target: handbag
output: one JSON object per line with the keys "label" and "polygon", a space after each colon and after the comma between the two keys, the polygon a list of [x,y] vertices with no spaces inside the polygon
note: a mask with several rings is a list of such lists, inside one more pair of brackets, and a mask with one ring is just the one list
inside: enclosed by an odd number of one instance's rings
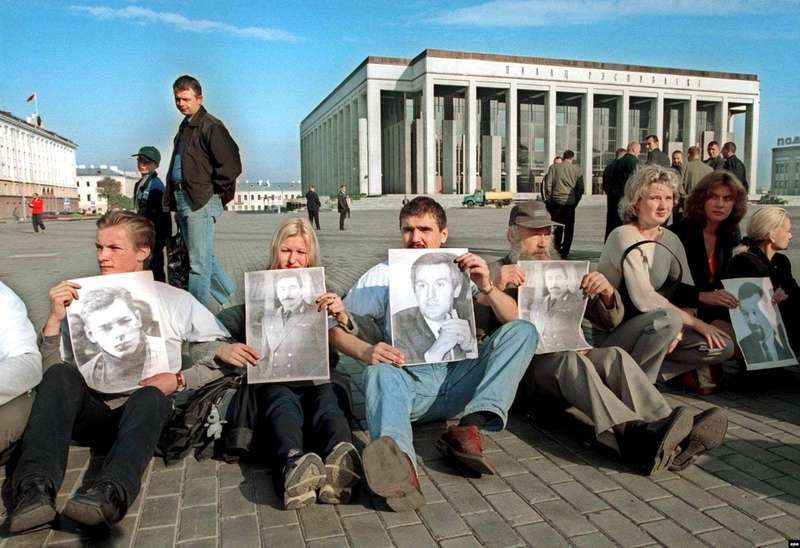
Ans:
{"label": "handbag", "polygon": [[679,308],[691,306],[696,306],[697,303],[692,301],[691,295],[697,293],[687,289],[692,287],[682,281],[684,272],[681,262],[673,250],[659,241],[653,240],[642,240],[631,245],[623,251],[620,267],[622,274],[621,283],[618,291],[621,297],[625,310],[624,321],[643,313],[634,304],[631,299],[625,283],[625,265],[627,257],[632,251],[646,244],[653,244],[667,250],[674,260],[673,264],[677,266],[677,270],[671,268],[666,280],[659,288],[655,288],[656,292]]}
{"label": "handbag", "polygon": [[168,281],[170,285],[184,290],[188,288],[188,281],[190,269],[190,261],[188,252],[179,224],[176,233],[168,238],[166,246],[167,247]]}

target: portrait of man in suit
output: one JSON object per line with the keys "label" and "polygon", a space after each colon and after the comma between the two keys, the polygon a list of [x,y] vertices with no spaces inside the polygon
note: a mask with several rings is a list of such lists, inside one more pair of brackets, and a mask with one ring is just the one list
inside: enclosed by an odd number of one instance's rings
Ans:
{"label": "portrait of man in suit", "polygon": [[475,336],[474,317],[471,313],[471,286],[468,279],[455,262],[456,255],[452,253],[434,252],[420,255],[413,263],[410,270],[411,285],[417,305],[392,314],[393,345],[404,353],[407,364],[436,363],[460,360],[477,357],[477,340]]}
{"label": "portrait of man in suit", "polygon": [[[261,357],[254,368],[248,368],[248,382],[276,382],[298,380],[323,379],[328,377],[326,327],[325,313],[318,310],[314,301],[315,293],[311,279],[314,270],[322,276],[322,269],[290,269],[260,272],[272,278],[272,293],[265,296],[264,311],[261,321],[259,350]],[[270,284],[262,284],[266,289]]]}
{"label": "portrait of man in suit", "polygon": [[763,289],[754,283],[746,281],[738,288],[739,310],[749,330],[749,334],[739,339],[739,344],[747,364],[756,364],[766,362],[775,362],[794,358],[788,344],[784,326],[779,323],[774,325],[763,311],[762,304],[765,300],[765,295]]}

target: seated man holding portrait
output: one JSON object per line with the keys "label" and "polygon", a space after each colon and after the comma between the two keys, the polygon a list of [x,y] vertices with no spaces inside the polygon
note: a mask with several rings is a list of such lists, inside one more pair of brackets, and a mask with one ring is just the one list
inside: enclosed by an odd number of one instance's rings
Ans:
{"label": "seated man holding portrait", "polygon": [[[623,459],[642,473],[651,475],[667,469],[683,469],[691,463],[696,455],[721,444],[727,427],[727,419],[718,407],[707,410],[693,418],[688,409],[682,406],[673,409],[627,352],[619,347],[603,347],[582,351],[562,351],[534,356],[518,390],[517,399],[519,404],[539,401],[544,397],[576,407],[593,422],[597,441],[620,453]],[[552,228],[555,224],[541,202],[529,201],[515,206],[511,211],[507,236],[512,248],[507,257],[489,265],[495,286],[517,299],[518,287],[525,285],[525,274],[517,264],[518,260],[550,260],[552,249]],[[580,287],[589,299],[585,314],[588,320],[604,329],[612,329],[622,321],[624,314],[623,304],[619,294],[600,272],[590,272],[581,279]],[[498,326],[487,320],[487,315],[479,306],[479,325],[489,332]]]}
{"label": "seated man holding portrait", "polygon": [[[480,430],[499,430],[504,429],[517,386],[533,354],[538,338],[534,325],[516,319],[516,306],[512,298],[496,289],[491,282],[486,262],[475,254],[467,253],[454,258],[459,269],[471,276],[473,300],[490,307],[504,325],[479,348],[479,357],[454,362],[404,366],[409,361],[402,351],[388,344],[392,331],[389,304],[389,271],[387,262],[380,263],[367,271],[350,291],[344,301],[348,311],[358,317],[358,337],[337,326],[330,333],[332,345],[340,351],[365,363],[366,418],[372,442],[363,451],[363,467],[368,484],[374,493],[385,498],[388,505],[397,512],[419,508],[425,503],[416,471],[416,456],[413,445],[412,422],[426,422],[461,417],[458,425],[451,426],[439,440],[438,447],[475,473],[494,473],[494,465],[483,452]],[[446,214],[440,204],[427,196],[418,196],[404,206],[400,213],[400,228],[404,248],[441,248],[448,238]]]}
{"label": "seated man holding portrait", "polygon": [[[104,393],[91,388],[76,366],[66,319],[67,309],[78,296],[78,283],[63,281],[50,290],[50,312],[41,334],[40,346],[45,370],[21,444],[20,456],[11,479],[13,502],[9,517],[9,532],[16,533],[44,525],[56,518],[55,498],[64,478],[70,442],[109,449],[95,479],[82,487],[67,502],[62,514],[83,526],[113,525],[121,520],[139,493],[141,478],[153,454],[162,430],[173,413],[172,394],[180,390],[197,388],[223,374],[213,358],[231,364],[231,345],[220,341],[229,334],[210,312],[187,292],[160,282],[154,282],[159,300],[162,335],[166,341],[170,372],[162,372],[140,381],[141,388],[121,394]],[[97,220],[96,254],[100,275],[143,271],[154,243],[154,227],[148,219],[126,211],[112,211]],[[182,368],[181,344],[186,341],[198,343],[189,346],[193,359],[187,368]]]}

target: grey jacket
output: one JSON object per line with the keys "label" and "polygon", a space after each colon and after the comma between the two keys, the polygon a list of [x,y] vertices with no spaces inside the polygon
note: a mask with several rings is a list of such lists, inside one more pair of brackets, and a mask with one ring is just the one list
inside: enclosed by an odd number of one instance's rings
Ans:
{"label": "grey jacket", "polygon": [[559,164],[555,164],[551,165],[544,179],[542,194],[545,201],[561,205],[570,205],[577,204],[580,200],[584,192],[584,184],[583,177],[578,166],[566,161]]}

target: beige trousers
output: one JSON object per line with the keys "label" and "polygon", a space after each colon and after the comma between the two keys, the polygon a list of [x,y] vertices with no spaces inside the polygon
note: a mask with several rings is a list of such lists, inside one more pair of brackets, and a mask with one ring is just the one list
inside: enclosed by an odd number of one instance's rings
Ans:
{"label": "beige trousers", "polygon": [[8,456],[6,453],[10,446],[21,438],[27,424],[31,409],[34,397],[31,393],[25,393],[0,406],[0,463],[5,462]]}
{"label": "beige trousers", "polygon": [[671,412],[671,407],[628,353],[617,347],[593,348],[584,354],[573,351],[560,352],[535,356],[519,386],[518,395],[532,401],[538,396],[548,396],[562,400],[578,409],[593,421],[597,440],[619,452],[613,429],[614,426],[637,420],[652,422],[668,416]]}

